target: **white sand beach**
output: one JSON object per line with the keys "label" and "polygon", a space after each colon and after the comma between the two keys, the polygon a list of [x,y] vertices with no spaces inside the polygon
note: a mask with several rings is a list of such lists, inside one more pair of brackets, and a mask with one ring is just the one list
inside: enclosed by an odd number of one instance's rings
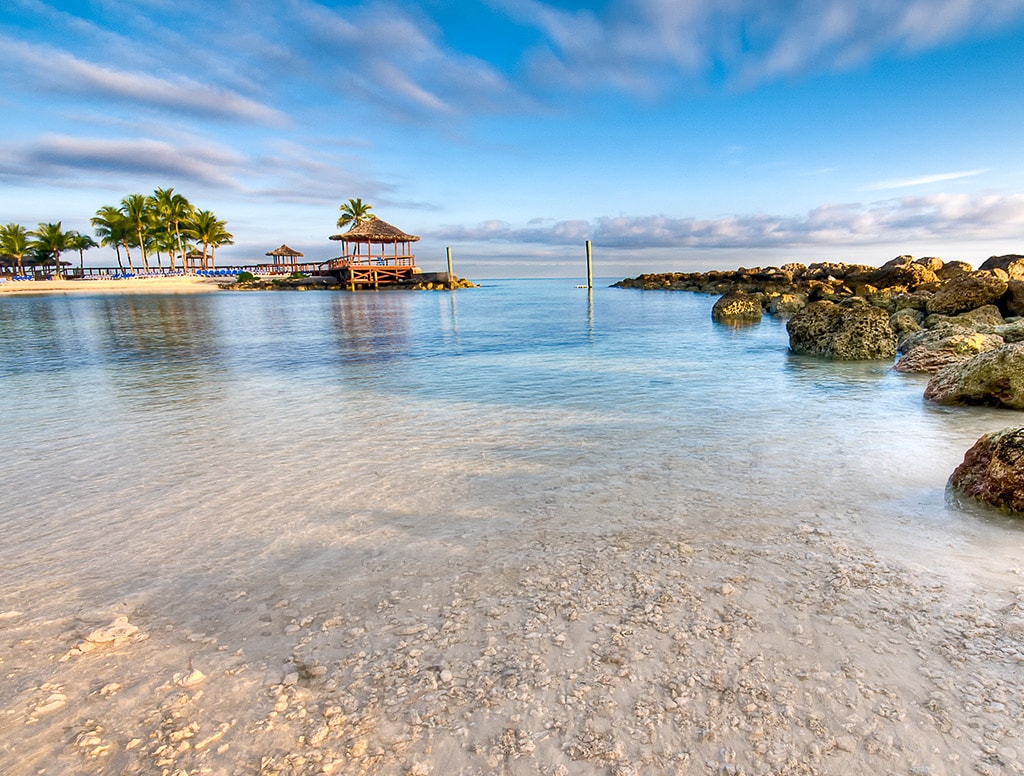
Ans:
{"label": "white sand beach", "polygon": [[156,293],[162,294],[205,293],[216,291],[226,284],[233,281],[233,278],[205,278],[192,276],[116,279],[52,280],[11,281],[0,283],[0,294],[30,295],[45,294],[52,295],[90,293],[94,294],[99,293],[137,294]]}

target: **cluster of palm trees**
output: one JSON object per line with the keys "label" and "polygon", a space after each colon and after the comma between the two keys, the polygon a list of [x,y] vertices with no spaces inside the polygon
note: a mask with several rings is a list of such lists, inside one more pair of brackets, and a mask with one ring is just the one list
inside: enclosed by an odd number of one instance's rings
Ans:
{"label": "cluster of palm trees", "polygon": [[174,193],[173,188],[157,188],[152,195],[131,194],[123,198],[118,206],[109,205],[100,208],[90,221],[102,245],[115,248],[119,267],[123,267],[121,252],[123,247],[129,269],[135,269],[130,248],[139,248],[143,271],[150,271],[150,256],[155,254],[158,267],[162,269],[162,254],[167,253],[171,272],[176,269],[176,255],[180,260],[181,268],[185,268],[187,255],[201,245],[202,253],[199,265],[202,270],[212,266],[216,247],[233,244],[233,235],[226,230],[226,222],[218,219],[211,211],[198,209],[182,195]]}
{"label": "cluster of palm trees", "polygon": [[[102,206],[90,220],[101,245],[115,248],[119,269],[125,270],[121,252],[123,247],[128,271],[136,270],[130,249],[138,248],[143,272],[151,270],[150,258],[155,255],[157,267],[163,271],[163,254],[168,255],[170,271],[178,269],[177,258],[182,269],[186,269],[186,257],[193,251],[201,254],[192,265],[206,270],[213,265],[216,247],[233,244],[233,235],[227,231],[225,221],[218,219],[211,211],[198,209],[172,188],[158,189],[151,195],[131,194],[123,198],[117,206]],[[61,253],[78,250],[81,263],[86,250],[99,246],[92,237],[73,230],[64,231],[60,221],[53,223],[40,223],[35,230],[28,230],[19,224],[10,223],[0,227],[0,254],[22,274],[26,265],[53,265],[56,278],[61,276]]]}
{"label": "cluster of palm trees", "polygon": [[61,222],[54,223],[40,223],[35,230],[26,230],[21,224],[9,223],[0,227],[0,257],[6,258],[19,274],[23,273],[25,264],[44,266],[53,262],[55,268],[55,274],[59,277],[61,265],[60,254],[66,251],[79,251],[80,260],[84,260],[84,251],[99,246],[92,237],[73,230],[63,231]]}

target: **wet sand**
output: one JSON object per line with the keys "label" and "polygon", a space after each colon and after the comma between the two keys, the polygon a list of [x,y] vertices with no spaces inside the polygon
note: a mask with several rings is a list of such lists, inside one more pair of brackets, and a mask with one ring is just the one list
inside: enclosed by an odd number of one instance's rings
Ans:
{"label": "wet sand", "polygon": [[699,536],[673,522],[566,533],[556,529],[469,542],[454,552],[418,557],[373,535],[361,560],[343,563],[333,547],[308,560],[310,568],[336,563],[333,585],[315,585],[304,567],[282,568],[275,584],[254,582],[233,588],[227,573],[188,617],[128,600],[118,609],[50,620],[31,609],[1,612],[4,636],[0,761],[4,774],[56,773],[71,774],[666,774],[1024,774],[1024,582],[1019,568],[996,568],[997,583],[926,569],[872,547],[833,515],[779,515],[723,516]]}

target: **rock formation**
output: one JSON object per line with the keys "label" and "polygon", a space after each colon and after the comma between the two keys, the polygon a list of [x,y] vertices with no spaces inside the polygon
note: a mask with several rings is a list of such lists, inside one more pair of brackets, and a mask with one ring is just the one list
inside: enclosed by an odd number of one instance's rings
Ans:
{"label": "rock formation", "polygon": [[721,323],[734,324],[743,324],[756,323],[762,319],[762,298],[760,294],[748,294],[740,292],[732,292],[722,296],[715,304],[712,310],[712,319]]}
{"label": "rock formation", "polygon": [[963,462],[955,470],[949,480],[949,486],[954,494],[998,508],[1024,514],[1024,428],[1007,428],[1000,431],[985,434],[967,452]]}
{"label": "rock formation", "polygon": [[812,303],[792,317],[787,324],[791,348],[794,352],[820,355],[839,360],[891,359],[896,353],[896,336],[889,322],[889,317],[884,310],[869,305],[861,300],[860,304],[838,304],[828,301],[823,301]]}
{"label": "rock formation", "polygon": [[1024,343],[1013,343],[977,355],[965,361],[946,367],[930,380],[924,394],[925,399],[942,404],[972,404],[1004,407],[1014,409],[1024,409]]}

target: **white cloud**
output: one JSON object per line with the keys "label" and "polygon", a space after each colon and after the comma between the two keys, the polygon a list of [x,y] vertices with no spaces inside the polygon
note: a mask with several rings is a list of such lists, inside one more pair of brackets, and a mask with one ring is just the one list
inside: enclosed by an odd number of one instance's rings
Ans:
{"label": "white cloud", "polygon": [[73,137],[62,135],[49,135],[24,147],[8,151],[6,161],[0,161],[0,177],[30,181],[41,176],[80,178],[92,178],[98,173],[189,181],[231,188],[237,185],[229,173],[239,171],[243,166],[244,158],[231,150],[215,144],[192,144],[180,145],[162,141],[142,139],[97,139]]}
{"label": "white cloud", "polygon": [[602,10],[565,10],[541,0],[490,0],[491,5],[502,10],[520,24],[537,28],[546,40],[526,55],[536,78],[582,88],[617,88],[652,93],[676,87],[682,81],[700,81],[724,72],[726,82],[749,85],[813,71],[843,69],[886,53],[920,51],[1021,21],[1024,16],[1024,0],[914,0],[910,2],[829,0],[796,0],[786,3],[768,3],[761,0],[694,0],[684,3],[667,0],[614,0]]}
{"label": "white cloud", "polygon": [[974,170],[934,174],[902,179],[894,179],[876,182],[862,188],[866,191],[890,190],[904,188],[908,188],[935,183],[974,177],[988,172],[988,169],[978,169]]}
{"label": "white cloud", "polygon": [[18,80],[29,79],[36,80],[52,91],[78,95],[83,94],[155,107],[175,112],[275,125],[286,124],[285,117],[279,112],[256,101],[234,92],[201,83],[185,77],[163,78],[140,72],[132,72],[96,64],[47,46],[32,45],[0,35],[8,65],[15,62],[23,66]]}
{"label": "white cloud", "polygon": [[662,215],[603,217],[590,221],[533,222],[525,227],[515,227],[503,221],[490,221],[475,227],[444,227],[429,234],[439,240],[474,242],[499,242],[561,245],[578,244],[589,238],[598,246],[628,249],[668,248],[783,248],[803,246],[864,245],[955,237],[965,239],[1011,239],[1020,235],[1024,226],[1024,195],[998,196],[941,195],[900,198],[869,204],[826,204],[813,209],[802,217],[761,214],[714,219],[673,218]]}

